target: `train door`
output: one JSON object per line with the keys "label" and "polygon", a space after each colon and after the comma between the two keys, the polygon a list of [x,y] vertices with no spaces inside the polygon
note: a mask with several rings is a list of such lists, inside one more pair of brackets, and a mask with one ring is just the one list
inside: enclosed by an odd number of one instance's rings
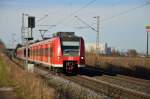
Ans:
{"label": "train door", "polygon": [[30,58],[32,61],[32,45],[30,48]]}
{"label": "train door", "polygon": [[50,57],[51,53],[50,48],[51,48],[51,44],[49,42],[48,47],[48,62],[51,66],[51,55]]}
{"label": "train door", "polygon": [[37,46],[35,46],[35,61],[37,61]]}
{"label": "train door", "polygon": [[33,61],[35,61],[35,46],[33,46]]}
{"label": "train door", "polygon": [[43,47],[41,43],[40,48],[40,61],[43,61]]}
{"label": "train door", "polygon": [[47,61],[46,52],[46,44],[43,44],[43,52],[44,50],[43,58],[43,62],[47,62],[46,59]]}
{"label": "train door", "polygon": [[46,44],[45,47],[45,61],[47,64],[48,60],[48,44]]}

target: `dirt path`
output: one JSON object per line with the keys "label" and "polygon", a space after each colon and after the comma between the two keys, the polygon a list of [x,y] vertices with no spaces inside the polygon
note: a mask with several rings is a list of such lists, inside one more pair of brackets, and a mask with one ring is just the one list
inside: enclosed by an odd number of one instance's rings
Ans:
{"label": "dirt path", "polygon": [[13,88],[11,87],[1,87],[0,90],[0,99],[16,99],[16,93],[15,93]]}

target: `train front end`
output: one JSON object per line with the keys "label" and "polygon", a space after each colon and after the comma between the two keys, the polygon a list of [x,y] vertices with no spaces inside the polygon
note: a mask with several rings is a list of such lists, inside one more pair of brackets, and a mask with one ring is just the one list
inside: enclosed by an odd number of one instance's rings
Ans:
{"label": "train front end", "polygon": [[60,49],[61,49],[60,51],[61,53],[57,55],[61,55],[59,56],[58,57],[58,58],[63,65],[63,71],[67,74],[72,74],[72,73],[76,74],[78,73],[80,68],[85,66],[85,50],[84,41],[82,37],[75,36],[74,33],[70,32],[72,33],[68,32],[70,33],[66,32],[68,33],[65,32],[62,36],[62,32],[58,35],[60,35],[60,46],[61,44]]}

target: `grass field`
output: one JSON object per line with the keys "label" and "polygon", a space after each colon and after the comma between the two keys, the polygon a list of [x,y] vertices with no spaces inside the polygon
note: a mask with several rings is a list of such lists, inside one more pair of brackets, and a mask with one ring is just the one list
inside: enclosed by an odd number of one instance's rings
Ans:
{"label": "grass field", "polygon": [[86,56],[86,63],[89,65],[94,66],[96,64],[100,66],[103,66],[107,64],[111,64],[116,66],[128,68],[132,68],[131,69],[135,67],[133,66],[140,66],[144,68],[150,69],[150,58],[146,58],[134,57],[121,57],[105,56],[98,56],[97,58],[95,54],[93,54],[87,53]]}
{"label": "grass field", "polygon": [[127,74],[130,73],[134,73],[136,75],[143,75],[145,78],[145,76],[149,78],[150,78],[150,77],[148,77],[150,74],[150,58],[146,58],[134,57],[121,57],[105,56],[98,56],[97,58],[95,54],[87,53],[86,54],[86,64],[93,67],[100,68],[105,70],[119,72],[119,73],[123,73],[123,72]]}
{"label": "grass field", "polygon": [[9,86],[11,82],[10,82],[9,78],[6,64],[3,62],[2,58],[2,54],[0,54],[1,55],[0,58],[0,87],[5,86]]}

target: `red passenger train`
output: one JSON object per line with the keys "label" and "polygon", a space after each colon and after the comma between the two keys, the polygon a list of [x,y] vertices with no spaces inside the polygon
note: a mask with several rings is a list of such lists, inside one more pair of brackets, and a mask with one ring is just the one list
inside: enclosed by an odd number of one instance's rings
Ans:
{"label": "red passenger train", "polygon": [[[78,73],[78,71],[80,68],[85,66],[85,50],[84,41],[82,37],[79,37],[74,34],[74,32],[57,32],[52,38],[38,42],[31,44],[29,44],[28,51],[28,61],[37,64],[41,64],[48,67],[60,68],[66,73]],[[26,58],[26,48],[24,47],[22,47],[17,49],[17,53],[16,53],[18,58],[25,60]]]}

